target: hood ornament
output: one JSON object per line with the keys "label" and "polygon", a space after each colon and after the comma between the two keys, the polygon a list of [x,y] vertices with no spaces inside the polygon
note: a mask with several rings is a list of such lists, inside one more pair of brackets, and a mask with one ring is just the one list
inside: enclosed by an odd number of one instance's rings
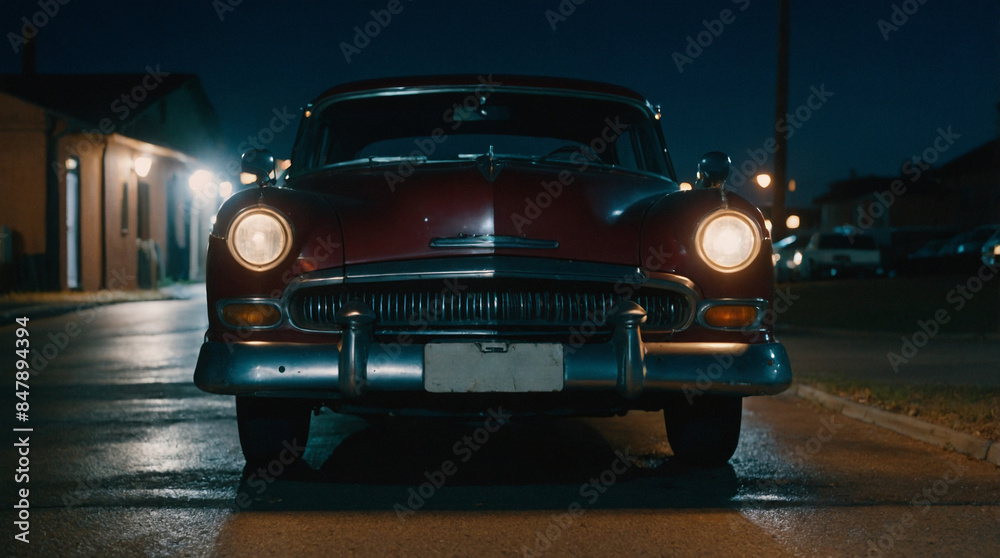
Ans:
{"label": "hood ornament", "polygon": [[479,170],[489,182],[493,183],[505,166],[505,162],[495,159],[493,147],[490,144],[488,153],[481,156],[476,159],[476,163]]}

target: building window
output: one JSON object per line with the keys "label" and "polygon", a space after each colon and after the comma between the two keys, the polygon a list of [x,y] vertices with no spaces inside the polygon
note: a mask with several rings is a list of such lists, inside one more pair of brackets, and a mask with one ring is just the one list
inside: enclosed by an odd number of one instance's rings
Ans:
{"label": "building window", "polygon": [[129,200],[128,196],[129,186],[128,181],[124,181],[122,189],[121,202],[121,235],[124,236],[128,234],[129,226]]}
{"label": "building window", "polygon": [[75,157],[68,157],[65,162],[66,172],[66,275],[67,289],[78,289],[80,285],[80,233],[79,229],[80,215],[80,180],[79,159]]}

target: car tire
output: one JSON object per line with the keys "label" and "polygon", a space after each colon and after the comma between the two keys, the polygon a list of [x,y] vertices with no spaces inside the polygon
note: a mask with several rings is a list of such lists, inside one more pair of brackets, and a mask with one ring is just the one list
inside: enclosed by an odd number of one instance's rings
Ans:
{"label": "car tire", "polygon": [[732,457],[738,444],[741,426],[742,398],[733,396],[699,395],[690,401],[685,397],[679,397],[663,410],[668,442],[674,454],[674,460],[696,466],[722,466]]}
{"label": "car tire", "polygon": [[309,429],[311,417],[311,402],[302,399],[236,396],[237,419],[239,434],[242,450],[247,462],[251,464],[267,464],[279,458],[286,465],[301,458],[308,440]]}

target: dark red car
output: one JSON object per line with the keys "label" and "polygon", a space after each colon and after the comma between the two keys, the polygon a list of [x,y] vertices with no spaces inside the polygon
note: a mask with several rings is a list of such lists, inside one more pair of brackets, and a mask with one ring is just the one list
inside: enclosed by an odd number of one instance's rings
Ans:
{"label": "dark red car", "polygon": [[201,390],[236,396],[240,440],[250,463],[275,459],[291,440],[304,447],[312,411],[322,406],[350,414],[484,417],[495,408],[516,416],[613,415],[636,409],[662,410],[674,458],[700,464],[721,464],[731,458],[739,438],[742,396],[779,393],[792,382],[786,351],[771,335],[773,278],[770,238],[758,208],[722,187],[729,172],[729,158],[712,152],[701,161],[697,188],[680,190],[658,122],[659,112],[634,91],[612,85],[565,79],[485,75],[381,80],[337,86],[306,106],[288,170],[281,185],[274,185],[274,158],[262,149],[244,153],[244,170],[257,176],[258,188],[234,194],[219,211],[209,246],[207,287],[210,324],[194,376]]}

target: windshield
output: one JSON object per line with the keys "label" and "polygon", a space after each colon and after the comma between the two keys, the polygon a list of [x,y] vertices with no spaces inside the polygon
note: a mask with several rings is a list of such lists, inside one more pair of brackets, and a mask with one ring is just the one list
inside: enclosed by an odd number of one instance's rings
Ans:
{"label": "windshield", "polygon": [[469,160],[491,152],[497,157],[519,158],[577,166],[609,167],[668,175],[665,154],[654,120],[638,106],[609,99],[502,90],[476,95],[468,91],[433,91],[410,94],[379,95],[341,100],[319,107],[305,123],[294,153],[292,164],[300,172],[319,167],[384,164],[408,160],[419,162]]}

